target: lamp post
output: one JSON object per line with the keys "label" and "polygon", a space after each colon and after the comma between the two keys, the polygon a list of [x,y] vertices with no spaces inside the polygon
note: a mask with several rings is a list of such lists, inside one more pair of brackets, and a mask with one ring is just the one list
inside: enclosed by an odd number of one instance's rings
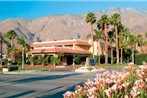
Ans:
{"label": "lamp post", "polygon": [[24,68],[24,47],[22,47],[22,71]]}

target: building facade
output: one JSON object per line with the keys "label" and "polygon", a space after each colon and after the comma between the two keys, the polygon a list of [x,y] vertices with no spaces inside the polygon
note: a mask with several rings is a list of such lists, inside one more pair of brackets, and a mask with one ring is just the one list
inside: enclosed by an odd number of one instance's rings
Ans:
{"label": "building facade", "polygon": [[[39,55],[50,56],[59,57],[59,53],[63,53],[64,55],[61,60],[62,60],[64,66],[65,65],[70,65],[74,64],[74,57],[78,55],[78,56],[82,57],[84,62],[86,61],[86,58],[90,56],[91,55],[92,55],[93,48],[92,45],[91,40],[74,39],[70,40],[61,40],[53,41],[39,42],[35,42],[30,45],[31,47],[31,51],[29,52],[33,55]],[[98,41],[100,42],[94,41],[94,55],[105,55],[105,45],[103,40]],[[110,50],[110,45],[108,45],[108,53],[109,57],[111,55],[110,52],[111,48]]]}
{"label": "building facade", "polygon": [[77,54],[78,55],[82,57],[86,60],[86,57],[89,57],[91,54],[90,50],[89,52],[91,45],[87,40],[76,39],[72,39],[74,40],[61,40],[55,41],[39,42],[35,42],[30,45],[31,47],[31,51],[29,52],[33,55],[41,55],[48,56],[46,55],[51,56],[58,57],[59,55],[59,53],[63,53],[64,55],[65,56],[61,58],[63,59],[61,59],[64,65],[70,65],[74,64],[74,58]]}

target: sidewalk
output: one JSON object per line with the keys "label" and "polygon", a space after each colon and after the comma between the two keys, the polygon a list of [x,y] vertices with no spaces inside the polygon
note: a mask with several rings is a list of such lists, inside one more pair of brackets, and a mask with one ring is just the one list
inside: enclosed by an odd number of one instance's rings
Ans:
{"label": "sidewalk", "polygon": [[32,74],[38,72],[42,72],[39,70],[28,70],[26,71],[14,71],[6,72],[2,72],[2,74]]}

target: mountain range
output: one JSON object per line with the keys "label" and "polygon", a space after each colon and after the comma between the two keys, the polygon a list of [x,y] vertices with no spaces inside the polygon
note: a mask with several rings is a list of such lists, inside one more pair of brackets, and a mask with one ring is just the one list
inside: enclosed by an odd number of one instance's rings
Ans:
{"label": "mountain range", "polygon": [[[17,18],[12,19],[8,19],[4,21],[0,22],[0,33],[1,31],[4,35],[7,31],[11,30],[15,30],[18,36],[24,36],[26,41],[29,43],[39,40],[45,41],[52,40],[69,39],[76,38],[79,36],[84,39],[86,39],[87,35],[90,31],[89,29],[89,25],[85,22],[85,18],[87,13],[83,14],[77,15],[70,14],[60,15],[55,15],[42,17],[35,19]],[[147,10],[142,9],[124,8],[119,8],[117,9],[112,9],[95,12],[97,19],[99,19],[103,14],[107,14],[111,16],[114,13],[120,13],[122,18],[122,22],[125,26],[129,28],[132,34],[145,34],[143,33],[147,32]]]}

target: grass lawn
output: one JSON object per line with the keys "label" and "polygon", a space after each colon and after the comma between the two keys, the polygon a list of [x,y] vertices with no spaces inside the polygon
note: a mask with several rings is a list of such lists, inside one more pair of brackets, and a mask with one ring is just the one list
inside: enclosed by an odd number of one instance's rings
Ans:
{"label": "grass lawn", "polygon": [[49,69],[43,68],[34,68],[24,67],[24,69],[23,69],[20,67],[18,71],[23,71],[32,70],[36,70],[47,71]]}
{"label": "grass lawn", "polygon": [[99,65],[95,65],[98,66],[104,67],[107,66],[105,67],[109,66],[113,66],[117,67],[115,66],[122,67],[129,66],[126,64],[97,64]]}
{"label": "grass lawn", "polygon": [[2,67],[0,67],[0,72],[2,72]]}

